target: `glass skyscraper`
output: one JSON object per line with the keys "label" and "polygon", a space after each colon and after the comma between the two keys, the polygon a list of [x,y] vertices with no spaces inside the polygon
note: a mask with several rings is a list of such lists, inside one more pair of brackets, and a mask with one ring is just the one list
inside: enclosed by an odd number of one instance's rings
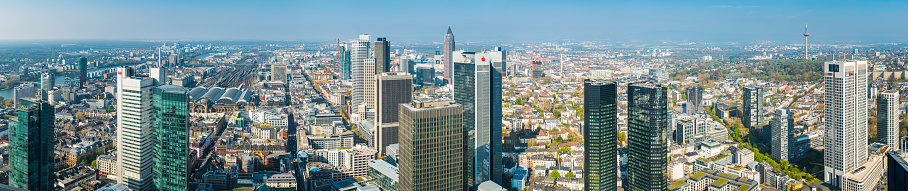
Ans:
{"label": "glass skyscraper", "polygon": [[10,125],[9,130],[9,180],[9,185],[15,187],[30,190],[55,190],[54,186],[56,178],[54,172],[54,142],[55,138],[54,127],[54,107],[45,101],[33,99],[20,99],[19,104],[18,115]]}
{"label": "glass skyscraper", "polygon": [[618,163],[616,160],[618,153],[617,149],[618,145],[617,140],[618,129],[617,122],[617,83],[612,81],[598,80],[588,80],[584,80],[584,128],[584,144],[585,148],[584,157],[585,164],[583,169],[584,175],[585,190],[592,191],[610,191],[617,190],[618,172]]}
{"label": "glass skyscraper", "polygon": [[667,88],[653,82],[642,82],[629,85],[627,90],[628,100],[628,174],[626,188],[630,190],[667,190],[667,183],[668,143],[670,118],[667,108]]}
{"label": "glass skyscraper", "polygon": [[506,62],[506,52],[497,47],[494,51],[478,52],[471,52],[457,51],[453,52],[454,72],[454,99],[456,103],[463,105],[463,125],[465,140],[464,157],[466,161],[464,168],[466,185],[472,188],[485,181],[492,181],[498,184],[502,184],[503,165],[501,156],[502,148],[502,72]]}
{"label": "glass skyscraper", "polygon": [[754,85],[744,87],[743,92],[743,117],[742,121],[744,124],[745,128],[752,129],[757,126],[763,123],[763,115],[762,106],[763,102],[762,97],[763,94],[762,87]]}
{"label": "glass skyscraper", "polygon": [[189,101],[188,90],[180,86],[165,85],[154,88],[152,98],[153,112],[154,150],[154,183],[157,189],[162,191],[167,190],[186,190],[188,185],[189,163],[189,149],[188,145],[189,137],[189,110]]}
{"label": "glass skyscraper", "polygon": [[348,51],[347,46],[346,44],[342,44],[338,46],[339,50],[339,66],[340,80],[347,80],[351,79],[351,57],[350,59],[351,54],[349,50]]}

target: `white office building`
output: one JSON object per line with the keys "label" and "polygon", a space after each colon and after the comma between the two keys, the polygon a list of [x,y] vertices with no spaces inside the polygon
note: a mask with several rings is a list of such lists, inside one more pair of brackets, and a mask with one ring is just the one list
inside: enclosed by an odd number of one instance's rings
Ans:
{"label": "white office building", "polygon": [[152,89],[162,81],[164,76],[164,68],[151,68],[149,74],[156,74],[149,77],[137,77],[134,69],[130,67],[116,68],[117,74],[117,134],[117,166],[118,176],[117,183],[125,185],[131,189],[141,191],[154,189],[152,182],[152,169],[153,163],[151,118],[152,114]]}
{"label": "white office building", "polygon": [[844,175],[860,165],[868,158],[867,149],[867,95],[867,61],[839,60],[825,61],[823,74],[825,101],[824,115],[825,123],[824,176],[824,181],[833,185],[841,187]]}

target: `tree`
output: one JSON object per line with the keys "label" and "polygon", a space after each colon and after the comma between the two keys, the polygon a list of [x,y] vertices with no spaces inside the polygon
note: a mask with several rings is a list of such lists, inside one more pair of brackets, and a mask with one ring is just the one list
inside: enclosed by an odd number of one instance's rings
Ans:
{"label": "tree", "polygon": [[515,104],[519,105],[523,105],[523,100],[521,98],[517,98],[515,102]]}
{"label": "tree", "polygon": [[93,160],[95,161],[92,161],[90,166],[92,167],[96,167],[97,165],[97,160]]}
{"label": "tree", "polygon": [[556,170],[553,170],[549,175],[549,177],[561,178],[559,177],[561,177],[560,173]]}
{"label": "tree", "polygon": [[568,177],[573,178],[576,176],[571,172],[569,172],[565,174],[564,177]]}
{"label": "tree", "polygon": [[107,109],[108,112],[115,112],[116,110],[114,106],[115,105],[110,105]]}

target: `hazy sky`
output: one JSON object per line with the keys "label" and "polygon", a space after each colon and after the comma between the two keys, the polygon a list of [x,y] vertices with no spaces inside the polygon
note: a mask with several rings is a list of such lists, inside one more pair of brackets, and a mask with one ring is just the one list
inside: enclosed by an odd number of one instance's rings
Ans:
{"label": "hazy sky", "polygon": [[447,26],[451,26],[458,41],[539,39],[605,40],[736,41],[769,40],[801,42],[805,20],[809,22],[811,38],[820,41],[908,41],[908,1],[886,0],[875,1],[751,0],[667,0],[663,1],[637,0],[581,1],[531,0],[518,1],[502,0],[478,1],[351,1],[337,0],[315,1],[178,1],[170,0],[148,1],[94,0],[65,1],[31,0],[0,0],[0,40],[30,39],[118,39],[205,40],[332,40],[336,38],[352,38],[363,33],[386,37],[393,41],[441,41]]}

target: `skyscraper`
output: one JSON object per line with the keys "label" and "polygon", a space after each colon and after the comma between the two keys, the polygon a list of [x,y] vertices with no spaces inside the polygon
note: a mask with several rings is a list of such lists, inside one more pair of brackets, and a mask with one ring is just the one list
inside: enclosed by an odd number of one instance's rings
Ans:
{"label": "skyscraper", "polygon": [[[375,68],[374,59],[369,59],[370,51],[370,35],[365,34],[359,36],[359,39],[355,40],[351,40],[349,45],[351,57],[351,64],[353,85],[351,94],[351,105],[354,110],[351,115],[351,120],[355,123],[360,123],[361,121],[366,119],[366,111],[363,109],[368,109],[363,105],[368,105],[367,100],[374,95],[374,84]],[[371,63],[366,63],[367,60],[371,60]]]}
{"label": "skyscraper", "polygon": [[617,139],[618,134],[617,113],[617,83],[612,81],[598,80],[588,80],[584,80],[584,128],[584,144],[585,148],[584,157],[585,164],[583,169],[584,175],[585,190],[592,191],[617,190],[618,174],[617,150],[618,146]]}
{"label": "skyscraper", "polygon": [[773,119],[771,127],[771,154],[774,160],[778,161],[785,160],[790,160],[789,150],[790,146],[789,141],[793,137],[791,133],[794,127],[794,121],[793,114],[786,108],[781,108],[776,110],[773,114]]}
{"label": "skyscraper", "polygon": [[287,82],[287,75],[286,71],[287,69],[287,65],[281,64],[274,64],[271,66],[271,70],[272,78],[271,76],[272,81],[276,81]]}
{"label": "skyscraper", "polygon": [[85,84],[87,81],[87,59],[83,57],[80,57],[78,61],[78,67],[80,76],[80,80],[79,89],[83,89]]}
{"label": "skyscraper", "polygon": [[385,72],[390,72],[390,43],[386,39],[386,37],[378,37],[374,44],[374,49],[375,67],[375,74],[378,75]]}
{"label": "skyscraper", "polygon": [[685,113],[689,115],[695,115],[698,111],[702,109],[702,94],[703,90],[702,87],[698,86],[691,86],[686,89],[685,90],[686,101]]}
{"label": "skyscraper", "polygon": [[503,165],[501,160],[502,144],[502,70],[506,64],[506,52],[499,48],[490,51],[474,52],[455,51],[453,55],[454,69],[454,101],[463,106],[463,126],[465,138],[464,158],[467,159],[465,166],[466,186],[474,187],[485,181],[492,181],[498,184],[502,184]]}
{"label": "skyscraper", "polygon": [[51,92],[53,89],[55,85],[55,74],[51,71],[47,71],[42,74],[41,79],[41,99],[47,101],[48,96],[47,94]]}
{"label": "skyscraper", "polygon": [[533,60],[531,64],[532,66],[532,78],[541,78],[545,77],[544,70],[543,71],[544,67],[541,61],[537,60]]}
{"label": "skyscraper", "polygon": [[448,81],[453,81],[453,71],[454,69],[453,58],[452,58],[455,47],[455,42],[453,33],[450,26],[449,27],[445,36],[444,45],[443,56],[444,64],[443,62],[444,70],[444,79]]}
{"label": "skyscraper", "polygon": [[888,145],[893,150],[900,150],[899,135],[899,116],[901,112],[899,109],[899,94],[898,90],[887,90],[880,93],[877,97],[877,132],[878,142]]}
{"label": "skyscraper", "polygon": [[763,123],[763,113],[762,109],[763,101],[762,99],[763,95],[762,87],[754,85],[744,86],[743,93],[743,102],[742,106],[743,114],[742,122],[744,123],[745,128],[752,129],[757,126]]}
{"label": "skyscraper", "polygon": [[406,103],[399,106],[400,115],[399,121],[400,125],[399,138],[399,191],[436,190],[460,190],[464,189],[463,154],[463,130],[462,107],[458,104],[451,104],[449,100],[414,100],[410,103]]}
{"label": "skyscraper", "polygon": [[377,112],[375,123],[376,127],[376,131],[374,140],[376,143],[375,148],[380,156],[383,156],[385,147],[389,145],[398,143],[398,125],[399,111],[398,106],[403,103],[408,103],[412,101],[412,96],[413,92],[412,85],[412,76],[405,73],[396,73],[390,72],[379,75],[377,80],[376,86],[378,91],[376,104]]}
{"label": "skyscraper", "polygon": [[117,68],[117,128],[117,156],[125,156],[117,158],[118,183],[126,185],[133,190],[153,190],[152,178],[153,156],[152,143],[154,138],[152,132],[152,89],[161,83],[156,78],[148,77],[138,77],[134,69],[130,67]]}
{"label": "skyscraper", "polygon": [[627,90],[628,100],[628,174],[626,187],[630,190],[666,190],[667,175],[669,124],[670,120],[667,107],[667,88],[652,82],[641,82],[629,85]]}
{"label": "skyscraper", "polygon": [[154,182],[156,189],[160,191],[171,190],[175,191],[188,189],[189,165],[189,99],[188,90],[180,86],[166,85],[162,85],[153,89],[152,104],[154,109],[153,114],[153,134],[154,176]]}
{"label": "skyscraper", "polygon": [[347,80],[351,79],[351,54],[349,50],[347,48],[347,44],[341,44],[338,46],[339,50],[339,62],[340,80]]}
{"label": "skyscraper", "polygon": [[55,190],[54,146],[55,139],[54,126],[54,107],[45,101],[36,99],[21,99],[18,111],[18,116],[10,121],[9,132],[9,185],[15,187],[30,190]]}
{"label": "skyscraper", "polygon": [[824,181],[836,186],[842,186],[843,175],[849,172],[867,159],[867,102],[866,97],[867,93],[867,61],[837,60],[824,62],[824,96],[825,100],[824,117],[825,124],[824,159]]}

